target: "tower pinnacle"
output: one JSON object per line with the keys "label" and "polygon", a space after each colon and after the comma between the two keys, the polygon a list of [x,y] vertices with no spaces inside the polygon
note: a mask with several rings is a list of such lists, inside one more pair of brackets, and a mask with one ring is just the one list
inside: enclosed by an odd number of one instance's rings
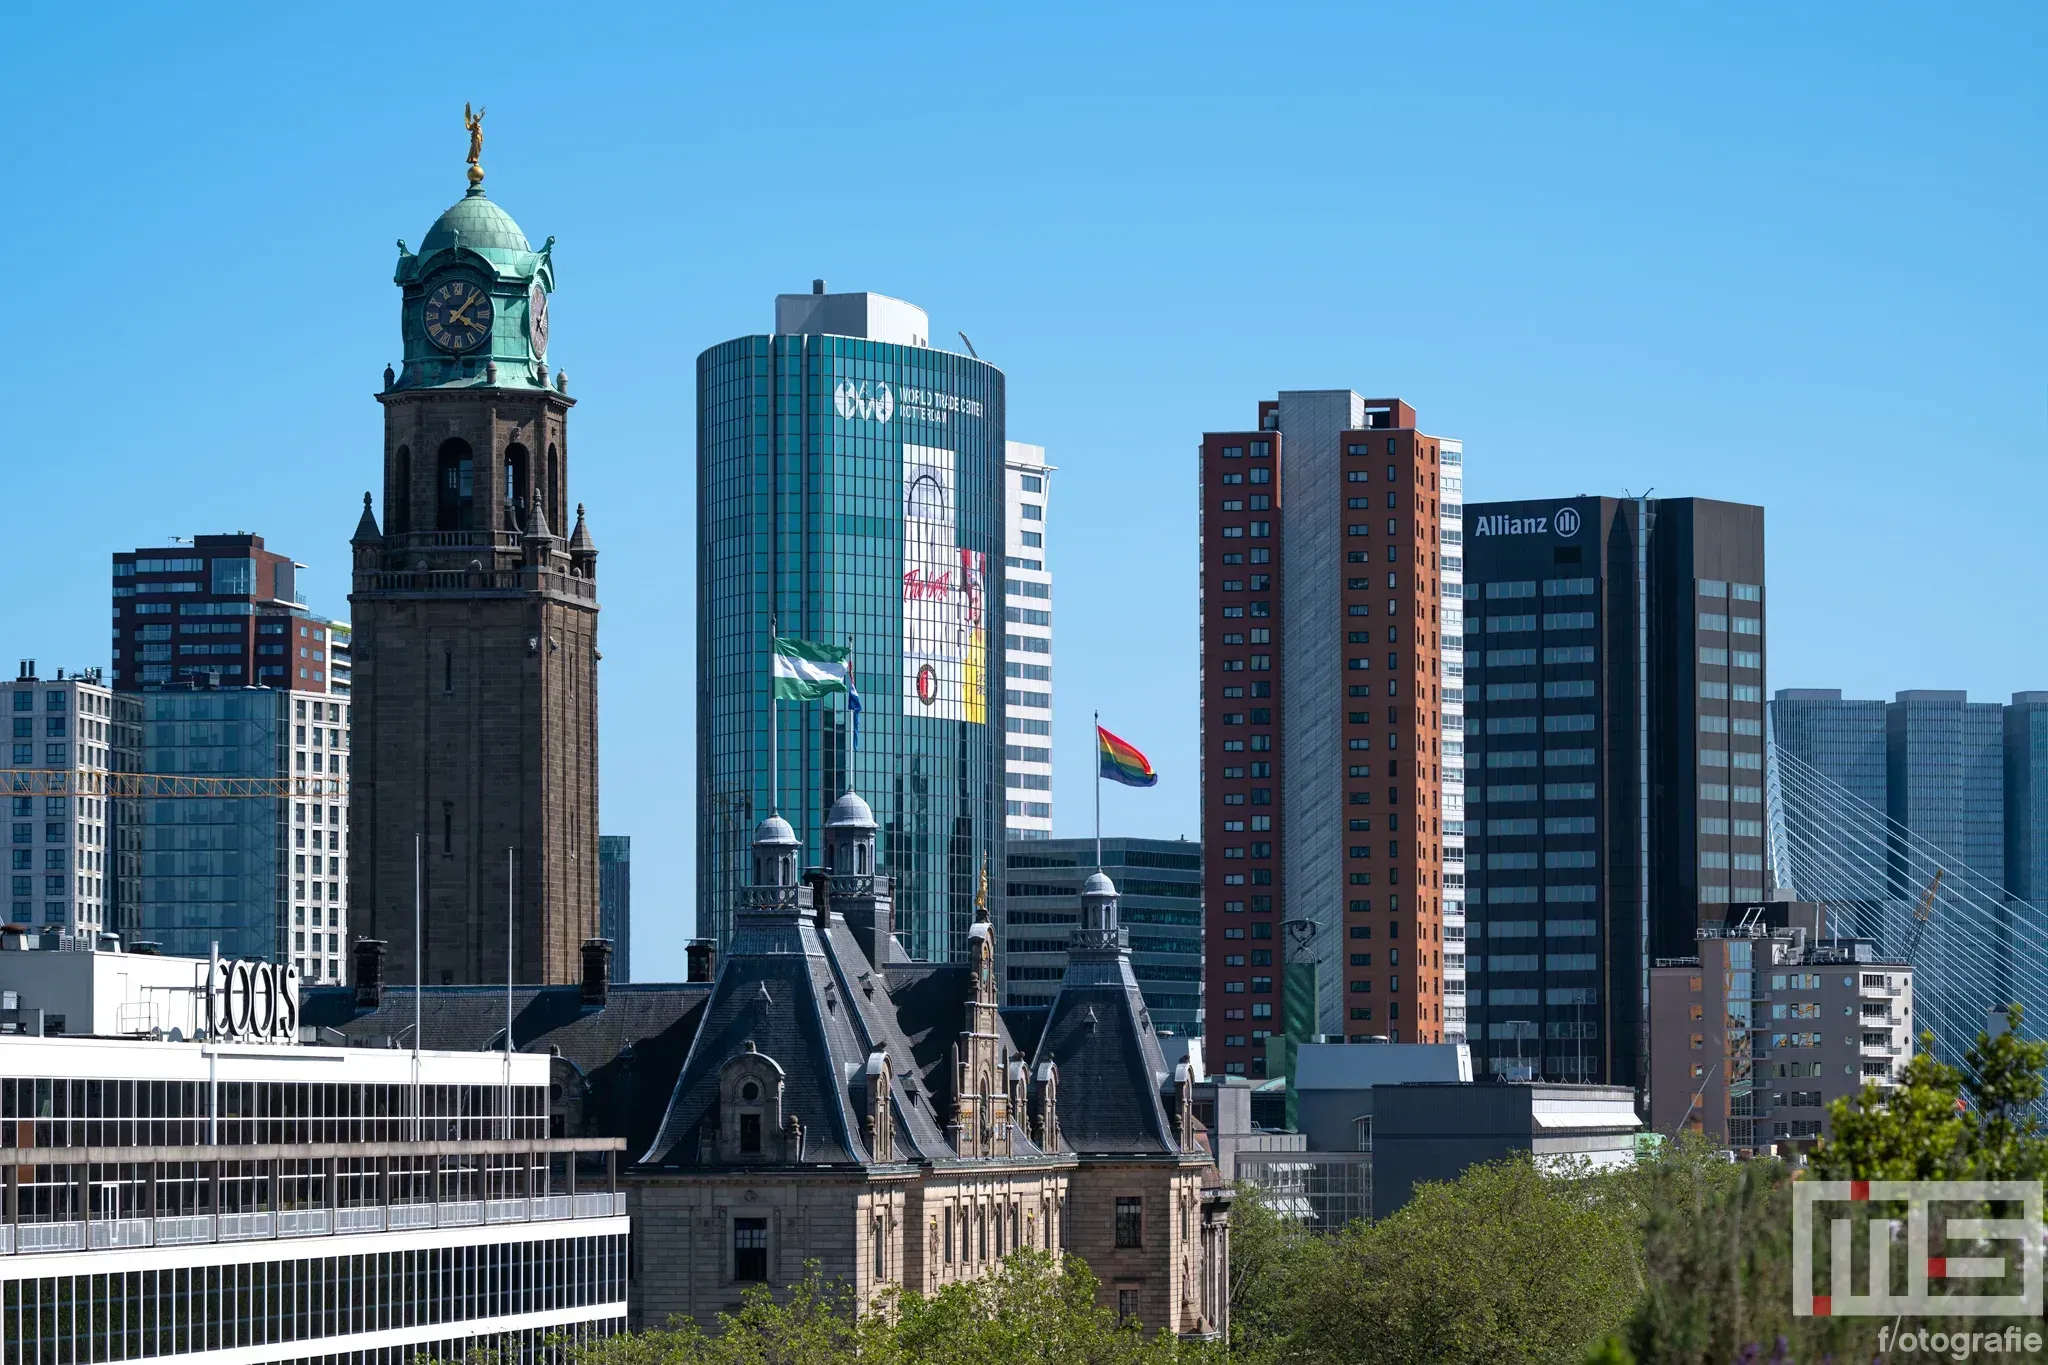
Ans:
{"label": "tower pinnacle", "polygon": [[468,165],[467,178],[471,186],[480,186],[485,174],[480,165],[480,158],[483,142],[482,121],[486,110],[479,105],[472,114],[470,104],[465,102],[464,124],[470,135],[469,149],[466,160]]}

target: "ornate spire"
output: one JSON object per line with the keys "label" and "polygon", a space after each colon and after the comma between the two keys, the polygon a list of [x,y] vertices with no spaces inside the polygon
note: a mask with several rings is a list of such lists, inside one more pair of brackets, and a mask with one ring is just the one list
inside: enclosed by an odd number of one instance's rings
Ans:
{"label": "ornate spire", "polygon": [[524,539],[554,539],[545,515],[543,499],[535,497],[532,502],[528,527],[524,534]]}
{"label": "ornate spire", "polygon": [[382,537],[372,509],[372,495],[365,491],[363,510],[351,543],[358,544],[381,541]]}
{"label": "ornate spire", "polygon": [[571,554],[596,555],[596,548],[586,526],[584,505],[579,502],[576,507],[576,519],[569,545]]}

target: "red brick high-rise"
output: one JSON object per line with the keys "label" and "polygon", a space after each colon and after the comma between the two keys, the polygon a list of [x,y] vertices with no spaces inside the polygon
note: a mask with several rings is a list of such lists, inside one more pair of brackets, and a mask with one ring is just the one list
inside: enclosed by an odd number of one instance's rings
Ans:
{"label": "red brick high-rise", "polygon": [[309,614],[297,595],[297,566],[290,557],[267,549],[261,536],[240,532],[199,536],[169,547],[140,549],[113,554],[113,688],[127,693],[191,684],[236,687],[260,686],[322,694],[347,691],[347,644],[333,640],[332,623]]}
{"label": "red brick high-rise", "polygon": [[1445,1015],[1444,821],[1462,835],[1462,811],[1444,814],[1442,649],[1444,445],[1417,429],[1413,409],[1399,400],[1368,400],[1348,391],[1306,391],[1259,403],[1255,429],[1205,434],[1201,447],[1203,836],[1205,851],[1206,1043],[1212,1066],[1231,1074],[1266,1075],[1267,1038],[1327,1035],[1431,1043],[1462,1035],[1462,999]]}

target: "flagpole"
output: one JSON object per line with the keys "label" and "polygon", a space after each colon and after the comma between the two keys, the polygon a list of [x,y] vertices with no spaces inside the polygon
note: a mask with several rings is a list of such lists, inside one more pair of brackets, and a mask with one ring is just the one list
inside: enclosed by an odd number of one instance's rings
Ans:
{"label": "flagpole", "polygon": [[1097,732],[1096,737],[1096,751],[1093,756],[1095,773],[1094,788],[1095,812],[1095,850],[1098,874],[1102,871],[1102,862],[1100,820],[1100,799],[1101,761],[1100,754],[1101,738],[1098,709],[1094,714],[1094,721]]}
{"label": "flagpole", "polygon": [[851,758],[854,742],[853,731],[858,722],[851,705],[856,685],[854,678],[854,640],[849,634],[847,663],[848,677],[848,700],[845,712],[846,727],[847,732],[842,771],[845,792],[854,791],[851,772]]}
{"label": "flagpole", "polygon": [[775,615],[771,613],[771,668],[770,723],[771,814],[779,814],[779,751],[778,746],[776,684],[774,668],[776,640],[779,636],[779,625]]}
{"label": "flagpole", "polygon": [[422,1001],[423,979],[423,833],[415,833],[414,979],[414,1012],[412,1062],[413,1082],[413,1132],[415,1141],[421,1140],[423,1129],[421,1059]]}
{"label": "flagpole", "polygon": [[505,1000],[506,1034],[505,1039],[504,1131],[507,1141],[514,1136],[512,1124],[512,1083],[514,946],[516,933],[515,922],[515,867],[513,846],[507,846],[507,945],[506,950],[507,976]]}

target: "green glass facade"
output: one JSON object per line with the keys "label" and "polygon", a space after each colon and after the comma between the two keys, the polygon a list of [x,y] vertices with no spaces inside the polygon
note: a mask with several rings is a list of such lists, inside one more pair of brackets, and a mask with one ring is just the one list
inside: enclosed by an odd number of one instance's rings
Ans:
{"label": "green glass facade", "polygon": [[[1003,875],[1003,692],[999,681],[1005,449],[1004,375],[983,361],[927,348],[832,335],[785,334],[742,337],[707,350],[698,360],[698,932],[725,945],[735,896],[749,881],[749,843],[755,824],[778,807],[803,842],[805,865],[822,864],[822,815],[849,784],[869,801],[881,827],[880,870],[894,878],[896,931],[913,958],[957,961],[963,954],[984,859],[997,896]],[[852,750],[843,699],[778,705],[774,721],[780,801],[771,794],[770,642],[772,633],[851,646],[863,709],[859,750]]]}

